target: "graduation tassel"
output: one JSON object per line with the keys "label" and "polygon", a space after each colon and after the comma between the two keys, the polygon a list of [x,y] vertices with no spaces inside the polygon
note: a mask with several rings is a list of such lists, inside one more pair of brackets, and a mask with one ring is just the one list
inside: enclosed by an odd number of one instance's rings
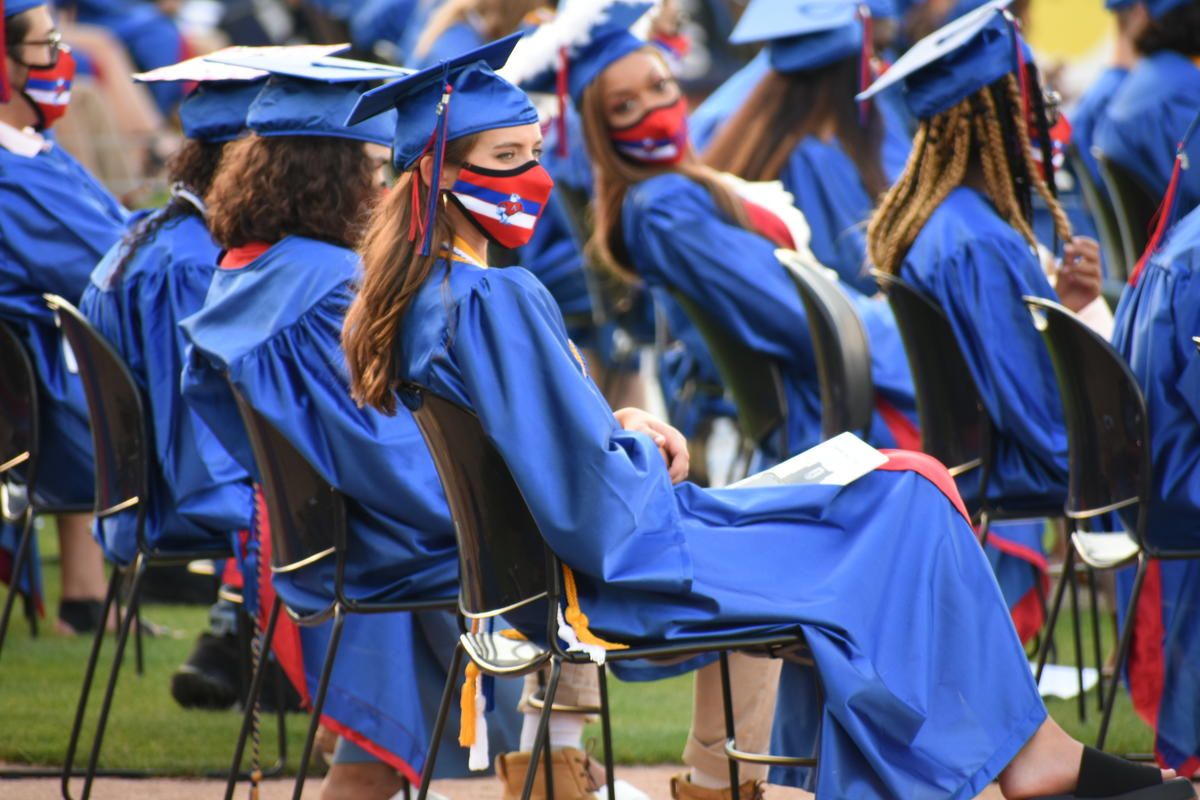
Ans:
{"label": "graduation tassel", "polygon": [[556,90],[559,114],[556,122],[557,142],[556,149],[559,156],[565,158],[568,154],[567,129],[567,112],[568,78],[569,61],[566,47],[561,47],[559,53],[560,64],[556,77]]}
{"label": "graduation tassel", "polygon": [[1160,245],[1166,233],[1173,226],[1177,203],[1178,187],[1181,180],[1182,171],[1190,167],[1186,148],[1200,125],[1200,116],[1196,116],[1190,124],[1177,146],[1177,151],[1169,183],[1162,202],[1151,222],[1154,227],[1151,237],[1128,280],[1129,286],[1136,286],[1144,267]]}
{"label": "graduation tassel", "polygon": [[448,109],[453,89],[448,80],[448,65],[444,71],[444,91],[437,108],[438,119],[435,129],[435,140],[433,146],[433,167],[431,176],[429,196],[429,205],[426,211],[424,233],[420,252],[423,257],[430,254],[437,209],[448,127]]}
{"label": "graduation tassel", "polygon": [[1030,102],[1030,90],[1027,73],[1025,67],[1025,60],[1020,33],[1020,22],[1007,10],[1003,10],[1003,14],[1010,27],[1013,37],[1015,71],[1018,77],[1019,91],[1021,96],[1024,118],[1028,124],[1031,115]]}
{"label": "graduation tassel", "polygon": [[[858,12],[862,26],[862,34],[863,38],[860,57],[860,72],[859,93],[865,91],[874,79],[872,63],[874,57],[873,20],[869,7],[860,4]],[[858,105],[860,126],[865,129],[868,124],[872,100],[868,99],[860,101]]]}
{"label": "graduation tassel", "polygon": [[460,699],[460,723],[459,744],[469,749],[468,766],[471,771],[483,771],[489,768],[489,754],[487,724],[485,715],[486,701],[482,688],[482,677],[478,666],[473,662],[468,662],[465,673],[465,678]]}
{"label": "graduation tassel", "polygon": [[577,588],[573,572],[567,565],[562,565],[567,608],[565,614],[561,608],[558,609],[558,635],[567,645],[568,652],[584,652],[594,664],[603,665],[606,660],[606,651],[628,649],[628,645],[609,642],[595,635],[588,627],[589,621],[579,605]]}

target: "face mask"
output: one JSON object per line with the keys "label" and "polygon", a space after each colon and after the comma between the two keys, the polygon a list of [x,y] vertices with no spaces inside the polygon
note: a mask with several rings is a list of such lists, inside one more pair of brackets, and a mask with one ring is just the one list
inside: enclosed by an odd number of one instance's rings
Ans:
{"label": "face mask", "polygon": [[38,129],[44,130],[49,128],[66,113],[70,100],[72,83],[76,69],[76,63],[69,49],[64,47],[60,50],[55,65],[47,67],[29,67],[27,80],[22,93],[34,107],[39,118]]}
{"label": "face mask", "polygon": [[450,190],[451,195],[472,222],[493,242],[508,249],[515,249],[528,243],[553,187],[553,179],[537,161],[531,161],[512,170],[495,170],[464,164],[455,183]]}
{"label": "face mask", "polygon": [[686,153],[687,145],[687,110],[684,98],[680,97],[675,103],[650,110],[640,120],[629,126],[611,131],[611,138],[618,152],[631,160],[656,165],[672,165],[680,162]]}
{"label": "face mask", "polygon": [[[1059,114],[1055,122],[1048,131],[1050,141],[1053,170],[1056,173],[1062,169],[1065,163],[1066,153],[1071,140],[1072,129],[1066,115]],[[1038,164],[1043,180],[1049,181],[1051,173],[1043,162],[1043,151],[1040,138],[1034,125],[1029,132],[1033,160]]]}

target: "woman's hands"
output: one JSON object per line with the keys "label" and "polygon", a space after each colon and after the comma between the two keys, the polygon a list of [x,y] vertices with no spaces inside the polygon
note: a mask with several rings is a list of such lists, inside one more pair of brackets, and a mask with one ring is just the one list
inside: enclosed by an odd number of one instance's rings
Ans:
{"label": "woman's hands", "polygon": [[1070,310],[1077,313],[1101,295],[1102,277],[1099,243],[1092,239],[1077,236],[1064,245],[1064,256],[1059,266],[1055,289],[1061,303]]}
{"label": "woman's hands", "polygon": [[678,483],[687,478],[690,462],[686,438],[675,428],[640,408],[628,407],[614,411],[614,415],[621,427],[626,430],[641,432],[649,436],[657,445],[666,464],[672,483]]}

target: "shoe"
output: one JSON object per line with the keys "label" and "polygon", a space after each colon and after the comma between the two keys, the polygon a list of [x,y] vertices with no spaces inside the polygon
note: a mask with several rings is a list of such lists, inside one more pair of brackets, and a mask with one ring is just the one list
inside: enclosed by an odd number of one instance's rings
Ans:
{"label": "shoe", "polygon": [[[554,793],[554,800],[595,800],[600,786],[592,772],[590,759],[585,752],[576,748],[565,748],[551,752],[551,757]],[[530,763],[531,752],[514,752],[499,755],[496,759],[496,774],[504,785],[503,800],[520,800]],[[548,800],[546,793],[543,761],[539,758],[536,776],[530,800]]]}
{"label": "shoe", "polygon": [[1086,745],[1082,754],[1077,787],[1074,793],[1039,800],[1081,800],[1085,798],[1099,800],[1190,800],[1196,797],[1196,792],[1190,780],[1180,777],[1166,781],[1162,780],[1161,773],[1157,767],[1132,762]]}
{"label": "shoe", "polygon": [[[732,800],[732,792],[729,786],[718,789],[700,787],[692,783],[687,773],[681,773],[671,778],[670,788],[672,800]],[[739,800],[763,800],[765,796],[765,783],[761,781],[744,781],[739,787]]]}
{"label": "shoe", "polygon": [[239,700],[239,652],[236,634],[219,636],[204,631],[199,637],[191,654],[172,676],[171,685],[172,696],[182,707],[221,710],[229,708]]}

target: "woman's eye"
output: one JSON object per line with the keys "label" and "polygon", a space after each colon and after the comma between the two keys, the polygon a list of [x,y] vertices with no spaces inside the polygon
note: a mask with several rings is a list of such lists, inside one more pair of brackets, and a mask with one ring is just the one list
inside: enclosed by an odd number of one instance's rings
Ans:
{"label": "woman's eye", "polygon": [[544,149],[539,147],[532,150],[533,160],[540,161],[544,153]]}
{"label": "woman's eye", "polygon": [[613,109],[614,114],[624,114],[632,112],[635,106],[633,100],[625,100],[618,104]]}
{"label": "woman's eye", "polygon": [[497,159],[504,161],[509,161],[513,158],[514,154],[511,152],[504,152],[497,155]]}

